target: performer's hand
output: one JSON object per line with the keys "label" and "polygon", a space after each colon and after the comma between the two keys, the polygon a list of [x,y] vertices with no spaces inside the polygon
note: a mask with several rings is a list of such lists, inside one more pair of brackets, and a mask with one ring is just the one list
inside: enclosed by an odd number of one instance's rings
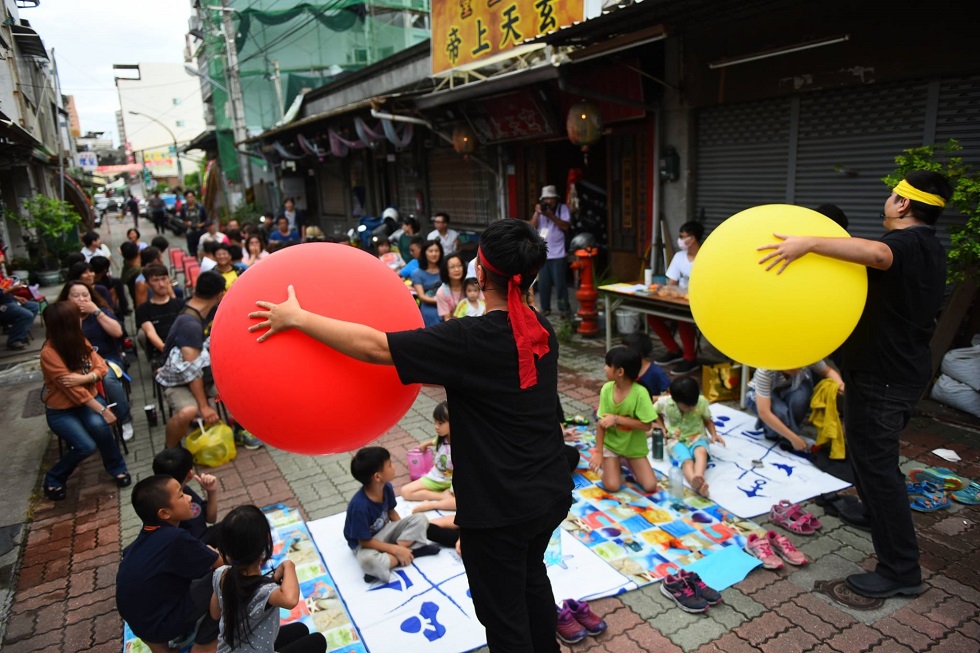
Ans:
{"label": "performer's hand", "polygon": [[287,300],[279,304],[258,300],[255,305],[267,310],[261,311],[255,311],[249,314],[250,318],[264,319],[266,321],[250,326],[248,331],[252,332],[269,329],[258,338],[258,342],[262,342],[277,333],[295,328],[303,311],[297,299],[293,285],[288,285],[287,290]]}
{"label": "performer's hand", "polygon": [[773,261],[766,267],[767,272],[781,263],[781,267],[777,270],[777,274],[781,274],[788,266],[792,262],[809,253],[811,245],[810,238],[791,236],[775,233],[774,237],[778,238],[783,242],[773,243],[759,247],[756,251],[774,250],[759,261],[759,265],[771,260]]}

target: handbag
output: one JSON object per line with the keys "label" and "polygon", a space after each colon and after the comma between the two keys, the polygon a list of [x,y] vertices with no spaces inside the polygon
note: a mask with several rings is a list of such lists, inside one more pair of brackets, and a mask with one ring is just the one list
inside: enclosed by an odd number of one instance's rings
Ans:
{"label": "handbag", "polygon": [[724,362],[713,365],[703,365],[702,370],[702,394],[710,403],[737,400],[739,396],[741,376],[741,370],[734,367],[731,362]]}
{"label": "handbag", "polygon": [[198,419],[198,427],[186,437],[185,448],[192,454],[194,463],[200,465],[210,467],[217,467],[235,459],[237,454],[232,427],[220,421],[206,428],[202,421]]}

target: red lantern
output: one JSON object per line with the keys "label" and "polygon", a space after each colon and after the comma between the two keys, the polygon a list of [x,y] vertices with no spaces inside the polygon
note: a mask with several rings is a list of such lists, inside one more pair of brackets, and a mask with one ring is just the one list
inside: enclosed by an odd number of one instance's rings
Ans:
{"label": "red lantern", "polygon": [[467,156],[475,151],[477,143],[476,135],[471,127],[466,123],[457,123],[454,128],[453,133],[453,147],[456,152]]}
{"label": "red lantern", "polygon": [[583,152],[585,164],[587,165],[587,159],[588,147],[596,143],[600,140],[603,127],[602,117],[599,108],[591,102],[583,101],[575,104],[570,108],[566,119],[566,128],[569,139],[572,143],[581,147]]}

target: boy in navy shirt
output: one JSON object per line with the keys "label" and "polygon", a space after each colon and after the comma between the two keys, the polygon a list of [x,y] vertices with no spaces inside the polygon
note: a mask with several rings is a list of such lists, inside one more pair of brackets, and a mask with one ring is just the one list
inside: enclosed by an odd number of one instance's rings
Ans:
{"label": "boy in navy shirt", "polygon": [[438,553],[440,547],[426,543],[427,519],[423,514],[413,514],[402,519],[395,509],[396,500],[391,482],[395,475],[389,452],[384,447],[365,447],[358,451],[351,462],[351,473],[363,486],[349,502],[343,534],[365,574],[365,582],[388,582],[391,568],[410,565],[414,558]]}
{"label": "boy in navy shirt", "polygon": [[[191,502],[192,518],[179,523],[180,528],[187,530],[191,535],[209,545],[218,547],[216,523],[217,519],[218,487],[217,479],[211,474],[196,474],[193,469],[193,458],[190,452],[181,447],[172,447],[163,450],[154,457],[152,466],[154,474],[169,475],[182,484],[183,494],[190,496]],[[207,499],[202,499],[187,483],[192,479],[197,480],[206,494]]]}
{"label": "boy in navy shirt", "polygon": [[170,641],[183,637],[192,632],[199,619],[204,617],[195,636],[191,653],[213,651],[218,633],[218,624],[208,614],[211,595],[211,571],[224,563],[216,551],[200,542],[178,525],[192,517],[190,496],[183,493],[181,483],[167,475],[155,475],[138,482],[131,493],[133,506],[144,526],[134,542],[124,550],[116,581],[116,595],[117,609],[136,635],[154,650],[166,650]]}

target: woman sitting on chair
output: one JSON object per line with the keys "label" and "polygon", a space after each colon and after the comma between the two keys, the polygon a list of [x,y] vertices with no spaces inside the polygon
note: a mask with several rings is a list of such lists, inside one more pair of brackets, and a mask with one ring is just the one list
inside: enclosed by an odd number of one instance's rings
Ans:
{"label": "woman sitting on chair", "polygon": [[113,436],[111,426],[117,419],[112,410],[97,393],[97,382],[109,373],[107,365],[84,336],[81,327],[81,312],[73,302],[63,301],[49,306],[43,314],[47,338],[41,349],[41,365],[44,383],[44,398],[48,428],[69,447],[59,461],[46,472],[44,482],[44,494],[49,499],[58,501],[66,497],[66,481],[77,466],[98,448],[105,468],[119,487],[127,487],[131,481],[125,461]]}

